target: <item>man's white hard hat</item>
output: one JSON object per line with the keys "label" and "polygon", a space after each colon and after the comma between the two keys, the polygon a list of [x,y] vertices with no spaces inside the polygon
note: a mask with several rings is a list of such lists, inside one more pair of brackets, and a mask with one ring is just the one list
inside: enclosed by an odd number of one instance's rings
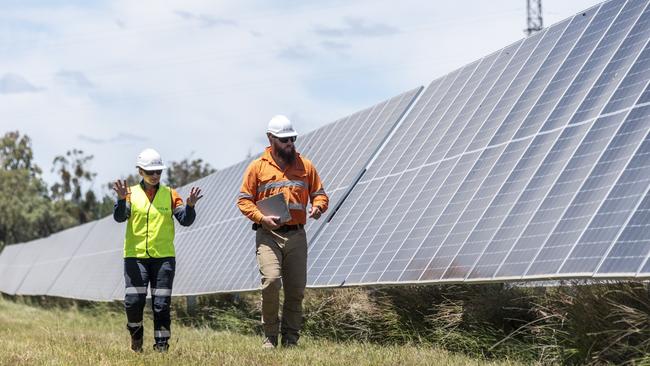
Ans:
{"label": "man's white hard hat", "polygon": [[149,148],[142,150],[137,158],[136,166],[145,170],[149,171],[153,170],[157,170],[168,169],[163,163],[161,156],[156,150]]}
{"label": "man's white hard hat", "polygon": [[286,116],[282,115],[276,115],[269,121],[268,125],[267,132],[275,136],[280,138],[297,136],[297,133],[293,127],[291,122]]}

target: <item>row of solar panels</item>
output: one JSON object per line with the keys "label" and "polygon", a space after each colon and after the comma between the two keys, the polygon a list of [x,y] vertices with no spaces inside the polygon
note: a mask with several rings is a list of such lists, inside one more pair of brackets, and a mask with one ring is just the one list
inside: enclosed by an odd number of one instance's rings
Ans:
{"label": "row of solar panels", "polygon": [[[331,209],[324,218],[307,226],[310,238],[308,283],[311,287],[387,283],[494,281],[588,277],[629,278],[650,276],[650,200],[648,192],[650,185],[650,11],[647,0],[612,0],[589,9],[432,82],[422,94],[420,87],[337,121],[298,139],[298,150],[314,162],[331,198]],[[35,241],[7,247],[0,256],[0,291],[12,294],[38,294],[100,300],[119,299],[123,293],[121,256],[124,227],[108,218]],[[174,295],[243,291],[259,288],[251,224],[237,211],[235,200],[247,160],[193,183],[206,191],[193,227],[177,229],[177,272]],[[179,192],[186,196],[189,187],[180,187]]]}

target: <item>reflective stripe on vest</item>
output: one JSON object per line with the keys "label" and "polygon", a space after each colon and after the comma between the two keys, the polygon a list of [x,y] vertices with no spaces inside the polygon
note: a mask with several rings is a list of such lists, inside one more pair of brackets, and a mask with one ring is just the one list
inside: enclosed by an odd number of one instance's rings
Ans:
{"label": "reflective stripe on vest", "polygon": [[306,182],[295,180],[287,180],[283,181],[279,181],[260,185],[257,188],[257,193],[259,194],[268,190],[276,188],[291,187],[299,187],[306,188],[307,186]]}
{"label": "reflective stripe on vest", "polygon": [[141,186],[138,184],[131,187],[131,211],[127,226],[124,247],[124,257],[150,258],[175,257],[174,243],[175,232],[173,218],[171,189],[161,184],[152,203],[148,198]]}
{"label": "reflective stripe on vest", "polygon": [[300,210],[304,211],[306,210],[305,206],[300,203],[295,203],[292,202],[288,203],[288,208],[291,210]]}
{"label": "reflective stripe on vest", "polygon": [[326,195],[326,193],[324,189],[323,189],[316,191],[310,194],[310,197],[314,198],[315,197],[319,195]]}

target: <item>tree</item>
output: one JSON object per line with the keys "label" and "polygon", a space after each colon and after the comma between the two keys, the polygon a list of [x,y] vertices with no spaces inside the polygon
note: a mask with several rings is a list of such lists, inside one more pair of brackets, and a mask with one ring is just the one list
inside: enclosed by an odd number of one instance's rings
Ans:
{"label": "tree", "polygon": [[50,208],[50,200],[47,194],[47,186],[41,177],[41,170],[33,161],[33,152],[30,138],[25,135],[21,136],[18,131],[6,132],[0,140],[0,181],[0,249],[7,244],[22,242],[49,235],[55,228],[54,222]]}
{"label": "tree", "polygon": [[209,163],[205,163],[202,159],[195,159],[190,161],[188,157],[179,162],[171,162],[170,166],[167,172],[167,178],[169,186],[174,187],[179,187],[190,183],[217,171],[211,167]]}
{"label": "tree", "polygon": [[31,146],[31,139],[26,135],[21,137],[19,131],[12,131],[6,133],[0,140],[0,163],[3,169],[15,171],[20,170],[25,170],[29,172],[31,176],[37,176],[43,172],[41,170],[37,165],[33,163],[33,152]]}
{"label": "tree", "polygon": [[58,174],[60,181],[52,185],[50,189],[53,202],[54,210],[60,223],[66,228],[91,221],[100,218],[100,203],[91,188],[86,189],[85,185],[91,185],[94,180],[96,173],[90,171],[87,166],[93,159],[93,155],[85,155],[82,150],[74,149],[66,152],[65,156],[63,155],[57,156],[53,161],[52,171]]}
{"label": "tree", "polygon": [[51,188],[51,195],[54,200],[70,199],[72,202],[79,203],[83,200],[82,186],[84,182],[92,183],[97,173],[91,172],[87,169],[86,165],[92,161],[93,155],[85,156],[82,150],[73,149],[66,152],[65,156],[61,155],[57,156],[53,161],[52,172],[57,172],[61,181],[54,184]]}

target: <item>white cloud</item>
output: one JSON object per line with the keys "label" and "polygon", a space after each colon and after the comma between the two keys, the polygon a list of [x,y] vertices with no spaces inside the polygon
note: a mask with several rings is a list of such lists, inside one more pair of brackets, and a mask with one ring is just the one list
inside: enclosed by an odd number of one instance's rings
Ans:
{"label": "white cloud", "polygon": [[9,73],[3,75],[0,79],[0,94],[32,93],[41,91],[42,89],[33,85],[29,82],[23,77],[17,74]]}
{"label": "white cloud", "polygon": [[85,141],[94,144],[114,144],[116,145],[134,143],[141,143],[150,140],[146,137],[129,133],[119,133],[111,138],[106,138],[87,136],[83,134],[80,134],[77,136],[79,140]]}
{"label": "white cloud", "polygon": [[65,70],[61,70],[55,74],[56,78],[61,82],[66,85],[74,88],[89,89],[94,88],[94,84],[85,76],[85,74],[79,71]]}
{"label": "white cloud", "polygon": [[398,33],[398,29],[387,24],[379,23],[372,23],[360,17],[347,17],[343,19],[344,26],[335,27],[323,25],[318,25],[314,27],[314,32],[322,36],[339,38],[358,37],[379,37],[391,35]]}
{"label": "white cloud", "polygon": [[180,17],[184,19],[198,23],[202,27],[232,26],[237,26],[237,22],[233,20],[210,15],[208,14],[196,14],[182,10],[177,10],[173,12]]}

